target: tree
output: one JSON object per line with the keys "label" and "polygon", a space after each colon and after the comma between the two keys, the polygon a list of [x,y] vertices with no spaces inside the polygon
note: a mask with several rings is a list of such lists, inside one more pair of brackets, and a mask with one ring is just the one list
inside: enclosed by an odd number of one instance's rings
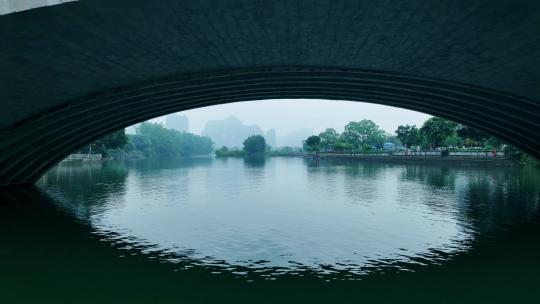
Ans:
{"label": "tree", "polygon": [[456,131],[458,136],[463,139],[467,146],[484,145],[487,140],[490,136],[490,135],[484,132],[472,127],[465,125],[461,124],[457,126],[457,131]]}
{"label": "tree", "polygon": [[305,144],[307,148],[308,151],[316,152],[316,154],[319,150],[321,143],[321,139],[320,137],[316,135],[312,135],[306,139]]}
{"label": "tree", "polygon": [[209,155],[213,150],[213,143],[210,138],[189,133],[165,128],[162,124],[143,122],[136,129],[136,135],[130,135],[131,144],[131,148],[135,151],[139,152],[146,157],[169,157],[199,155]]}
{"label": "tree", "polygon": [[413,145],[417,145],[421,143],[421,136],[419,131],[415,124],[411,126],[409,125],[402,126],[404,125],[400,125],[395,132],[397,136],[398,139],[404,144],[406,148],[410,148]]}
{"label": "tree", "polygon": [[153,146],[152,141],[147,136],[137,135],[130,135],[129,138],[130,139],[130,143],[128,147],[131,152],[134,152],[141,157],[155,157],[155,150]]}
{"label": "tree", "polygon": [[333,148],[334,148],[335,151],[341,151],[339,152],[349,151],[353,149],[354,147],[350,144],[345,141],[342,137],[339,137],[336,141]]}
{"label": "tree", "polygon": [[79,152],[86,153],[100,153],[106,155],[109,149],[120,149],[124,147],[129,143],[129,139],[125,133],[125,129],[121,129],[116,131],[115,131],[104,136],[91,143],[87,146],[83,147]]}
{"label": "tree", "polygon": [[379,128],[379,126],[370,120],[365,119],[358,122],[349,122],[345,127],[342,137],[346,143],[348,143],[354,147],[358,148],[366,146],[376,145],[380,147],[382,146],[385,136],[384,131]]}
{"label": "tree", "polygon": [[334,128],[328,128],[319,134],[321,147],[323,147],[326,152],[329,148],[333,148],[339,137],[339,135]]}
{"label": "tree", "polygon": [[451,147],[456,147],[464,145],[463,144],[463,139],[458,136],[456,132],[453,132],[450,136],[446,137],[443,142],[443,146],[448,147],[453,146]]}
{"label": "tree", "polygon": [[147,138],[151,143],[152,150],[153,150],[152,154],[156,156],[170,157],[179,154],[179,147],[173,144],[173,138],[172,134],[174,131],[166,128],[162,125],[157,123],[142,122],[136,129],[136,134]]}
{"label": "tree", "polygon": [[266,148],[266,143],[265,138],[261,135],[252,135],[247,138],[243,143],[245,155],[249,156],[264,155]]}
{"label": "tree", "polygon": [[129,140],[129,139],[125,133],[125,129],[121,129],[107,135],[96,141],[96,143],[101,143],[105,148],[110,149],[122,148],[128,144]]}
{"label": "tree", "polygon": [[420,130],[420,132],[432,147],[439,147],[443,145],[445,140],[456,132],[457,123],[448,120],[443,118],[437,117],[432,117],[425,122]]}
{"label": "tree", "polygon": [[244,152],[245,151],[236,149],[230,150],[225,146],[224,146],[221,148],[216,150],[215,153],[216,157],[242,157],[244,156]]}

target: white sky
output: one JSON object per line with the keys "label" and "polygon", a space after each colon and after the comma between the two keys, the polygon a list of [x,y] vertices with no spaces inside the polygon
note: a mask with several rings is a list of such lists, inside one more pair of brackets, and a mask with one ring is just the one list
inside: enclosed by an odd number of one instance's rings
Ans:
{"label": "white sky", "polygon": [[[189,120],[189,131],[196,134],[200,134],[208,120],[222,119],[231,116],[235,116],[245,124],[250,125],[254,124],[259,126],[265,133],[268,129],[275,128],[279,137],[291,131],[303,128],[311,128],[317,133],[329,127],[334,128],[341,133],[345,124],[351,121],[358,121],[364,119],[371,119],[387,132],[393,134],[398,125],[409,124],[415,124],[419,126],[430,117],[430,115],[398,108],[366,103],[342,101],[295,99],[270,100],[243,102],[200,108],[179,113],[187,116]],[[164,118],[157,118],[151,121],[164,122]]]}

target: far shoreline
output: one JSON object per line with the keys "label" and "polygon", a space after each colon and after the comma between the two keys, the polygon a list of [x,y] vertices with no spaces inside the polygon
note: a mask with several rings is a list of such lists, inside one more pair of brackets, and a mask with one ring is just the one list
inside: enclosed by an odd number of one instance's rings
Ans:
{"label": "far shoreline", "polygon": [[508,158],[480,157],[470,157],[452,156],[444,157],[440,156],[408,155],[370,154],[319,154],[317,159],[313,159],[315,154],[304,154],[303,157],[312,159],[315,161],[323,161],[327,159],[334,160],[351,160],[365,162],[379,162],[399,164],[441,164],[464,165],[480,164],[498,166],[517,166],[518,164],[514,161]]}

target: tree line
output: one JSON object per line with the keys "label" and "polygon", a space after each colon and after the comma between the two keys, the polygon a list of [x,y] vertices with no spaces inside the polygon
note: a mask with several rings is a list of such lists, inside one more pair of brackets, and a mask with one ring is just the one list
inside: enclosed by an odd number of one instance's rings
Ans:
{"label": "tree line", "polygon": [[481,147],[486,149],[499,148],[503,143],[496,138],[480,130],[439,117],[431,117],[419,128],[415,125],[399,125],[394,135],[386,134],[377,124],[370,120],[365,119],[357,122],[350,122],[344,127],[344,131],[340,135],[334,128],[328,128],[319,134],[308,137],[304,142],[304,149],[311,152],[325,151],[342,152],[367,152],[375,150],[382,150],[384,143],[393,143],[399,145],[403,145],[403,148],[408,149],[415,147],[424,151],[429,151],[438,148]]}
{"label": "tree line", "polygon": [[344,132],[340,134],[333,128],[328,128],[319,134],[308,137],[304,142],[304,149],[311,152],[326,151],[334,151],[338,152],[353,151],[370,151],[373,149],[381,149],[387,137],[385,133],[377,124],[370,120],[365,119],[357,122],[349,122],[344,128]]}
{"label": "tree line", "polygon": [[261,135],[253,135],[246,138],[243,142],[243,150],[235,149],[230,149],[225,146],[215,151],[215,155],[218,157],[257,157],[264,156],[270,152],[271,148],[266,143],[265,138]]}
{"label": "tree line", "polygon": [[494,148],[499,148],[504,144],[499,139],[475,128],[462,124],[457,123],[440,117],[433,117],[429,119],[418,129],[415,125],[400,125],[395,132],[397,137],[406,148],[410,148],[414,146],[421,148],[423,150],[432,150],[436,148],[454,148],[461,147],[470,148],[475,147],[490,150]]}
{"label": "tree line", "polygon": [[126,134],[124,129],[119,130],[109,134],[89,144],[78,151],[80,153],[100,153],[106,157],[115,158],[138,158],[161,157],[195,156],[200,155],[208,155],[212,153],[214,144],[210,138],[189,133],[166,128],[162,125],[158,123],[143,122],[136,127],[136,134]]}
{"label": "tree line", "polygon": [[[439,117],[431,117],[420,128],[415,125],[399,125],[394,135],[387,134],[374,122],[366,119],[348,123],[340,135],[334,128],[328,128],[319,134],[308,137],[304,142],[303,150],[289,147],[284,147],[272,150],[266,143],[265,138],[260,135],[254,135],[247,138],[243,143],[243,149],[231,149],[223,147],[215,151],[216,156],[259,156],[263,155],[276,156],[288,156],[300,154],[304,151],[313,152],[359,152],[380,151],[385,143],[392,143],[405,149],[417,149],[423,151],[428,151],[440,148],[444,149],[462,147],[489,150],[494,148],[499,150],[505,145],[505,154],[512,158],[525,162],[531,162],[531,158],[521,151],[478,129]],[[214,151],[214,144],[210,138],[166,128],[162,124],[143,122],[136,129],[136,134],[126,134],[124,129],[109,134],[81,148],[77,153],[100,153],[106,157],[117,159],[124,158],[170,157],[185,156],[208,155]]]}

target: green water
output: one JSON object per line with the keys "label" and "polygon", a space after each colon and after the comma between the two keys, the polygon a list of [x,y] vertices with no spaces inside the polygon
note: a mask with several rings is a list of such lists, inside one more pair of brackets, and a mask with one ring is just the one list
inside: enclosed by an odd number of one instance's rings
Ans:
{"label": "green water", "polygon": [[189,159],[148,160],[131,163],[109,162],[103,164],[59,166],[43,177],[35,188],[4,190],[0,192],[0,303],[540,303],[540,171],[536,169],[397,165],[331,161],[316,163],[298,158],[277,158],[257,160],[193,158]]}

